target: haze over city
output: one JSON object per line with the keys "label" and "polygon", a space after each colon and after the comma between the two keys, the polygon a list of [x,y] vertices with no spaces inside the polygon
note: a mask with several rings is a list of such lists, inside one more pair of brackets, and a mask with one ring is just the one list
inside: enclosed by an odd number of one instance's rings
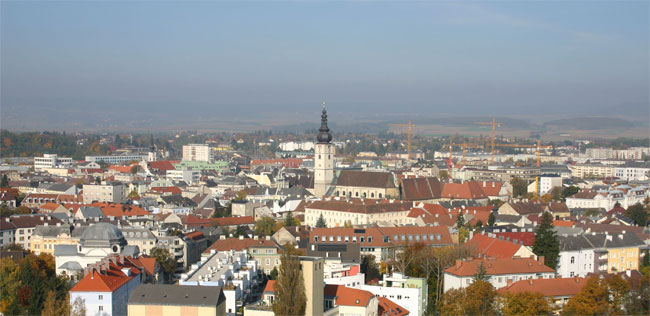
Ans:
{"label": "haze over city", "polygon": [[[97,126],[160,129],[146,119],[153,117],[167,123],[181,123],[178,128],[217,122],[225,116],[255,121],[265,127],[312,122],[322,99],[327,99],[331,116],[341,123],[351,118],[384,120],[422,117],[495,115],[527,118],[536,121],[569,117],[626,117],[645,127],[649,118],[649,5],[647,1],[601,2],[377,2],[276,2],[254,3],[216,2],[30,2],[3,1],[1,17],[1,122],[4,128],[23,130],[46,129],[91,129]],[[69,124],[71,118],[85,123]]]}

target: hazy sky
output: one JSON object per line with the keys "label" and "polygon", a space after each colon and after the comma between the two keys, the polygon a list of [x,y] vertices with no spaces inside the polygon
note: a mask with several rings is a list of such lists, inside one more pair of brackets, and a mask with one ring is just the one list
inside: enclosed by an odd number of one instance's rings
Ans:
{"label": "hazy sky", "polygon": [[109,107],[148,109],[223,109],[232,106],[275,106],[279,109],[318,106],[324,97],[331,106],[349,109],[378,106],[380,110],[404,109],[426,113],[457,112],[486,108],[499,112],[525,113],[529,111],[600,108],[628,103],[647,108],[649,95],[649,1],[501,2],[454,1],[450,2],[259,2],[255,3],[215,2],[123,2],[25,2],[1,1],[1,89],[3,106],[65,108],[105,109]]}

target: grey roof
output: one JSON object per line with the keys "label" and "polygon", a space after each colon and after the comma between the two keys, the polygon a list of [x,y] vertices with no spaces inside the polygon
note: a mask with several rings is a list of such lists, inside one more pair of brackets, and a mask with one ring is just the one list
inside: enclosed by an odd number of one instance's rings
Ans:
{"label": "grey roof", "polygon": [[56,237],[60,234],[65,233],[69,235],[71,234],[71,231],[70,226],[66,225],[62,226],[50,226],[38,225],[34,228],[33,235],[34,235],[46,237]]}
{"label": "grey roof", "polygon": [[187,306],[216,306],[225,302],[225,296],[220,286],[195,286],[175,285],[153,284],[142,284],[135,289],[131,294],[128,301],[128,305],[156,305]]}
{"label": "grey roof", "polygon": [[75,256],[78,254],[77,249],[77,245],[55,245],[54,254],[54,256]]}
{"label": "grey roof", "polygon": [[139,255],[139,247],[135,245],[127,245],[122,249],[121,254],[125,256],[136,257]]}
{"label": "grey roof", "polygon": [[67,213],[57,212],[53,212],[55,213],[50,213],[50,215],[60,220],[65,222],[66,221],[70,218]]}
{"label": "grey roof", "polygon": [[173,195],[163,196],[161,198],[165,204],[169,204],[178,206],[187,207],[195,207],[198,205],[194,201],[188,198],[181,195],[175,194],[171,194]]}
{"label": "grey roof", "polygon": [[74,186],[75,185],[65,183],[62,183],[58,184],[53,184],[47,189],[51,191],[64,192],[70,189],[70,188]]}
{"label": "grey roof", "polygon": [[80,264],[76,261],[68,261],[60,266],[59,269],[72,270],[83,270],[83,269]]}
{"label": "grey roof", "polygon": [[126,241],[122,233],[115,225],[108,223],[99,223],[92,225],[83,232],[80,238],[80,243],[85,247],[109,247],[113,244],[119,244],[126,245]]}
{"label": "grey roof", "polygon": [[581,235],[563,236],[559,236],[560,246],[560,251],[572,251],[584,249],[605,249],[612,248],[635,247],[641,247],[645,245],[644,241],[640,238],[639,238],[637,234],[628,232],[624,234],[615,234],[609,235],[611,240],[608,240],[608,234],[594,234],[596,233]]}
{"label": "grey roof", "polygon": [[103,212],[102,211],[99,207],[80,207],[78,211],[82,214],[84,218],[90,218],[94,217],[103,218],[104,216]]}
{"label": "grey roof", "polygon": [[513,222],[511,223],[518,222],[521,218],[523,216],[519,215],[499,214],[498,214],[495,214],[495,217],[496,221],[503,222]]}

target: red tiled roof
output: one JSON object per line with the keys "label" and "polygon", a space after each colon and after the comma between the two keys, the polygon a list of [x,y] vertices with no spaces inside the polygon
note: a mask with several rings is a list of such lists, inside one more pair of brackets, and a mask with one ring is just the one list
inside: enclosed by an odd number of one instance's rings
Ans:
{"label": "red tiled roof", "polygon": [[472,239],[466,242],[465,245],[471,249],[472,249],[475,254],[482,254],[490,257],[503,258],[512,258],[523,245],[510,241],[500,240],[496,238],[488,237],[487,235],[479,234],[475,234]]}
{"label": "red tiled roof", "polygon": [[[108,269],[101,271],[97,271],[94,269],[77,283],[69,292],[113,292],[118,289],[139,274],[139,269],[131,269],[131,275],[127,276],[121,269],[122,265],[119,266],[110,261]],[[125,264],[126,267],[136,267],[132,264],[129,265]]]}
{"label": "red tiled roof", "polygon": [[482,182],[478,182],[481,184],[481,188],[486,195],[489,196],[498,196],[501,190],[503,183],[504,182],[494,181],[484,181]]}
{"label": "red tiled roof", "polygon": [[270,293],[274,293],[275,289],[275,281],[273,280],[268,280],[266,285],[263,291],[263,294]]}
{"label": "red tiled roof", "polygon": [[196,241],[205,238],[204,234],[202,232],[194,231],[193,232],[187,233],[186,232],[185,236],[192,240]]}
{"label": "red tiled roof", "polygon": [[148,162],[148,168],[153,170],[151,171],[156,171],[161,173],[165,173],[168,170],[175,170],[175,168],[172,163],[178,163],[175,161],[151,161],[153,162]]}
{"label": "red tiled roof", "polygon": [[478,259],[458,260],[454,266],[445,269],[445,273],[452,274],[458,276],[472,276],[478,271],[480,264],[483,263],[487,275],[518,274],[529,273],[551,273],[556,271],[545,265],[541,260],[537,260],[530,258],[511,257],[509,258],[490,258]]}
{"label": "red tiled roof", "polygon": [[216,241],[208,248],[203,253],[210,253],[212,249],[216,250],[218,252],[223,251],[227,251],[231,250],[240,251],[247,249],[254,246],[273,247],[279,247],[275,242],[271,240],[261,239],[256,240],[249,238],[240,239],[236,238],[229,238],[225,239],[221,239]]}
{"label": "red tiled roof", "polygon": [[324,291],[324,295],[331,297],[336,297],[335,301],[335,305],[352,306],[362,306],[367,307],[370,301],[375,295],[368,291],[357,289],[352,288],[348,288],[342,285],[334,285],[326,284]]}
{"label": "red tiled roof", "polygon": [[378,300],[378,316],[401,316],[408,315],[409,311],[401,306],[395,303],[389,299],[385,297],[377,296]]}
{"label": "red tiled roof", "polygon": [[442,195],[443,198],[466,199],[478,199],[487,197],[483,191],[478,183],[473,181],[468,181],[461,183],[445,183],[443,188]]}
{"label": "red tiled roof", "polygon": [[96,202],[89,205],[90,206],[99,207],[102,211],[106,217],[111,216],[115,217],[130,216],[143,216],[151,214],[138,206],[132,205],[118,204],[102,202]]}
{"label": "red tiled roof", "polygon": [[510,285],[501,288],[496,291],[500,294],[509,293],[520,293],[525,292],[540,293],[547,297],[552,297],[573,296],[580,292],[582,288],[588,281],[584,278],[577,277],[573,278],[564,278],[542,279],[536,279],[522,280],[515,282]]}
{"label": "red tiled roof", "polygon": [[534,242],[535,236],[533,232],[498,232],[500,233],[495,233],[496,235],[505,238],[503,239],[508,239],[514,243],[516,239],[517,242],[522,241],[523,241],[525,246],[533,246]]}
{"label": "red tiled roof", "polygon": [[259,160],[253,160],[251,161],[251,165],[273,164],[281,164],[283,167],[288,168],[299,168],[302,163],[303,159],[297,158],[287,158],[283,159],[279,159]]}
{"label": "red tiled roof", "polygon": [[[32,228],[38,225],[44,225],[44,223],[48,223],[48,225],[55,225],[63,222],[58,219],[50,215],[40,214],[30,214],[28,215],[13,215],[8,218],[10,222],[14,224],[18,228]],[[3,222],[7,220],[7,218],[2,218]]]}
{"label": "red tiled roof", "polygon": [[168,187],[153,187],[152,186],[151,191],[163,193],[169,193],[181,195],[182,194],[182,190],[179,188],[175,186],[170,186]]}
{"label": "red tiled roof", "polygon": [[253,216],[245,216],[241,217],[230,217],[214,218],[212,219],[215,223],[216,226],[225,226],[246,225],[255,224],[255,220],[254,220]]}
{"label": "red tiled roof", "polygon": [[53,211],[59,207],[60,205],[60,204],[49,202],[46,203],[38,207],[41,209],[45,209],[46,210]]}
{"label": "red tiled roof", "polygon": [[[112,165],[107,169],[110,171],[114,171],[120,173],[131,173],[132,168],[133,166]],[[135,163],[134,165],[136,165]]]}
{"label": "red tiled roof", "polygon": [[421,200],[434,199],[439,198],[442,194],[442,188],[443,184],[435,177],[425,177],[421,178],[410,178],[402,180],[402,184],[403,200]]}
{"label": "red tiled roof", "polygon": [[572,227],[574,223],[573,221],[567,220],[553,220],[553,226],[570,227]]}
{"label": "red tiled roof", "polygon": [[182,225],[186,225],[192,227],[203,227],[211,225],[214,221],[216,219],[212,218],[201,218],[195,215],[191,214],[187,215],[180,216]]}
{"label": "red tiled roof", "polygon": [[591,190],[582,190],[577,193],[571,196],[569,196],[569,198],[586,199],[593,199],[597,194],[598,196],[598,192]]}

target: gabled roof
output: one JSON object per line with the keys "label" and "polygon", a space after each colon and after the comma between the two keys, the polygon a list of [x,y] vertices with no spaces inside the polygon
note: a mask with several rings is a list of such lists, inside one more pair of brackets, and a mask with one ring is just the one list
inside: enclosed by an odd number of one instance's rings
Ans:
{"label": "gabled roof", "polygon": [[481,187],[478,182],[470,181],[460,183],[444,183],[442,194],[442,198],[467,199],[476,199],[487,198]]}
{"label": "gabled roof", "polygon": [[518,243],[515,243],[511,241],[501,240],[481,234],[475,234],[472,239],[471,239],[464,244],[472,250],[476,254],[482,254],[489,257],[504,258],[512,258],[522,246]]}
{"label": "gabled roof", "polygon": [[335,285],[325,284],[324,295],[327,297],[334,297],[335,299],[334,305],[345,306],[360,306],[367,307],[371,300],[375,295],[368,291],[346,287],[342,285]]}
{"label": "gabled roof", "polygon": [[402,196],[404,200],[419,200],[436,199],[441,197],[442,193],[442,188],[443,184],[435,177],[425,177],[421,178],[407,178],[402,180]]}
{"label": "gabled roof", "polygon": [[182,190],[179,188],[175,186],[169,186],[167,187],[153,187],[152,186],[151,191],[162,193],[170,193],[176,195],[182,195]]}
{"label": "gabled roof", "polygon": [[409,314],[409,311],[401,306],[395,303],[389,299],[385,297],[377,296],[378,300],[378,316],[404,316]]}
{"label": "gabled roof", "polygon": [[151,214],[138,206],[132,205],[120,204],[101,202],[96,202],[89,205],[100,208],[104,214],[105,217],[111,216],[115,217],[130,216],[145,216]]}
{"label": "gabled roof", "polygon": [[533,232],[499,232],[494,234],[498,236],[499,237],[503,237],[504,239],[508,239],[512,241],[514,244],[515,240],[517,242],[522,241],[524,244],[524,246],[533,246],[535,238],[535,236]]}
{"label": "gabled roof", "polygon": [[211,219],[215,224],[217,226],[227,226],[244,225],[248,225],[255,224],[255,220],[254,220],[253,216],[244,216],[242,217],[229,217],[215,218]]}
{"label": "gabled roof", "polygon": [[132,274],[128,276],[121,270],[121,266],[117,265],[110,261],[108,269],[101,271],[97,271],[94,269],[77,283],[69,292],[114,292],[139,274],[138,269],[131,269]]}
{"label": "gabled roof", "polygon": [[[18,228],[33,228],[39,225],[44,225],[44,223],[48,223],[48,225],[52,225],[56,226],[57,223],[63,223],[58,219],[50,215],[38,214],[26,214],[24,215],[13,215],[8,218],[10,222],[14,224]],[[1,219],[6,221],[6,218]]]}
{"label": "gabled roof", "polygon": [[482,262],[487,274],[488,275],[521,274],[542,273],[552,273],[556,271],[545,265],[541,256],[539,261],[532,258],[509,257],[511,258],[489,258],[477,259],[457,260],[455,265],[444,270],[447,273],[463,277],[472,276],[476,274]]}
{"label": "gabled roof", "polygon": [[134,305],[154,305],[204,307],[213,307],[224,304],[226,299],[221,286],[201,286],[179,285],[155,284],[142,284],[132,291],[128,299],[128,303]]}
{"label": "gabled roof", "polygon": [[554,297],[573,296],[580,292],[582,288],[588,281],[584,278],[576,277],[574,278],[564,278],[542,279],[538,279],[520,280],[497,290],[497,294],[512,293],[520,293],[525,292],[540,293],[544,296],[549,297]]}

